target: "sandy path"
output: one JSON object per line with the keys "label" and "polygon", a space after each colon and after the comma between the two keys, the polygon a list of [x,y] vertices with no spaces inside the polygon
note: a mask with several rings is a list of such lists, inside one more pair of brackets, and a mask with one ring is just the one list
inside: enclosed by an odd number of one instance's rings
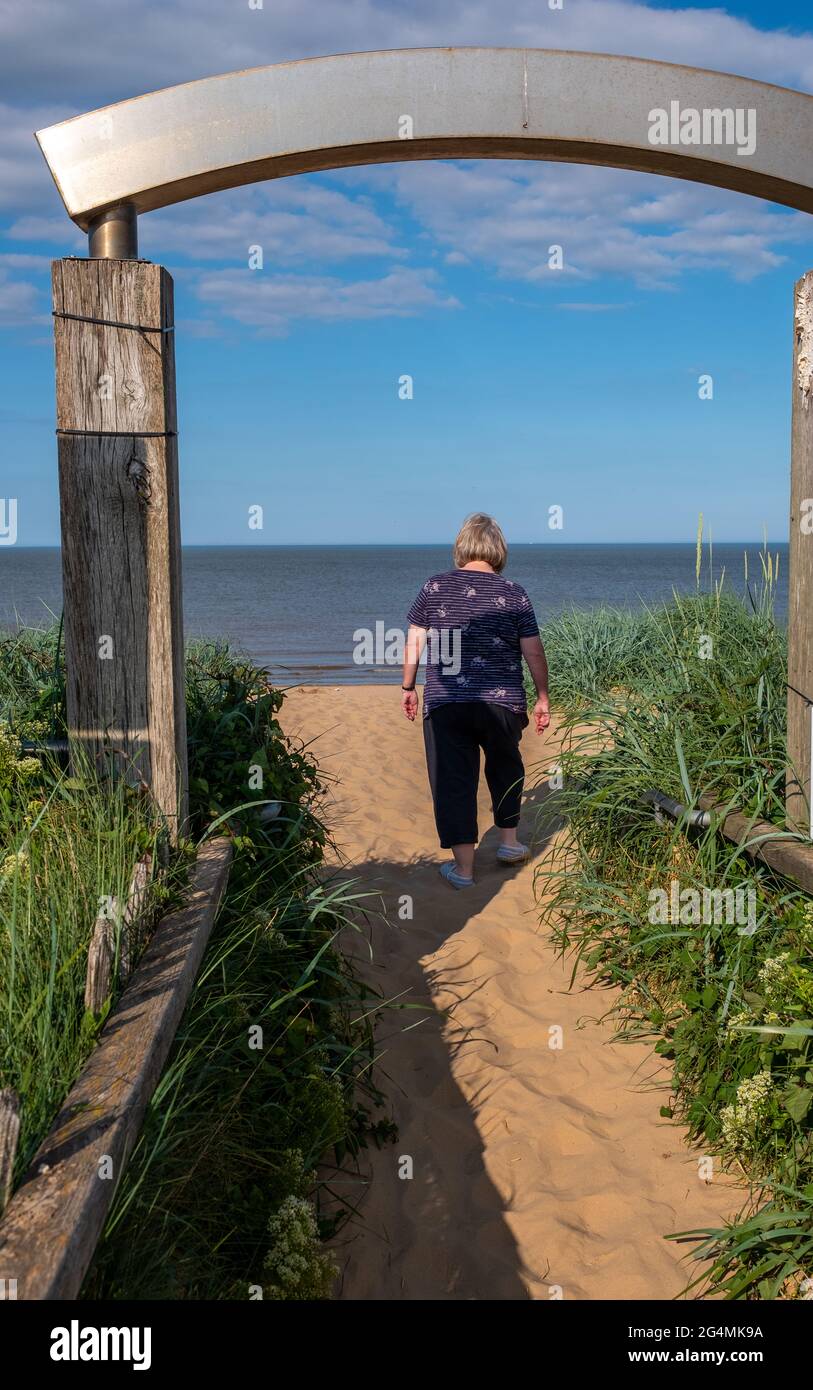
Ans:
{"label": "sandy path", "polygon": [[[649,1046],[612,1044],[612,1027],[592,1021],[612,1002],[608,992],[568,990],[569,972],[548,945],[533,910],[533,866],[505,871],[494,863],[495,837],[482,787],[476,887],[458,894],[443,883],[425,772],[421,731],[399,716],[397,687],[304,687],[290,693],[282,712],[285,730],[306,740],[325,771],[336,778],[328,817],[353,878],[381,893],[389,921],[373,924],[371,977],[388,998],[400,995],[423,1006],[408,1012],[388,1011],[378,1037],[398,1141],[370,1154],[359,1191],[360,1216],[342,1231],[337,1253],[342,1270],[340,1297],[351,1299],[518,1299],[558,1297],[573,1299],[661,1299],[675,1296],[686,1284],[685,1250],[663,1239],[665,1233],[718,1223],[739,1204],[724,1182],[703,1183],[679,1128],[658,1115],[667,1095],[664,1074]],[[548,769],[554,763],[555,733],[543,742],[525,731],[525,766]],[[531,792],[522,824],[528,841],[542,798]],[[398,919],[403,894],[413,898],[413,920]],[[554,1028],[562,1029],[563,1047],[549,1047]],[[402,1178],[404,1156],[411,1158],[413,1177]]]}

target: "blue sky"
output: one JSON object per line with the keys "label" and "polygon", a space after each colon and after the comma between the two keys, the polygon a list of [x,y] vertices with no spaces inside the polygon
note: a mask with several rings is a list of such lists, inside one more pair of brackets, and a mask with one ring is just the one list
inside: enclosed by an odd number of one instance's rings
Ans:
{"label": "blue sky", "polygon": [[[813,263],[813,218],[739,195],[634,173],[573,166],[488,161],[399,165],[282,180],[187,203],[141,218],[141,254],[167,265],[175,276],[183,534],[186,543],[444,542],[473,508],[495,512],[514,541],[549,541],[548,507],[564,507],[566,541],[692,540],[701,510],[716,539],[784,538],[786,532],[792,285]],[[32,130],[106,103],[213,72],[335,51],[451,43],[522,44],[619,52],[719,68],[813,92],[813,23],[801,3],[672,6],[628,0],[569,0],[554,14],[539,0],[414,0],[280,0],[254,12],[241,0],[140,0],[112,8],[106,0],[30,0],[25,6],[0,3],[0,382],[0,496],[18,498],[18,545],[57,543],[58,524],[49,279],[51,257],[84,252],[84,239],[65,215],[32,136]],[[564,244],[567,271],[539,275],[551,243]],[[414,378],[414,399],[398,400],[398,378],[406,372]],[[714,377],[714,400],[698,399],[699,374]],[[263,271],[246,267],[251,244],[264,246]],[[248,530],[248,508],[264,506],[264,530]]]}

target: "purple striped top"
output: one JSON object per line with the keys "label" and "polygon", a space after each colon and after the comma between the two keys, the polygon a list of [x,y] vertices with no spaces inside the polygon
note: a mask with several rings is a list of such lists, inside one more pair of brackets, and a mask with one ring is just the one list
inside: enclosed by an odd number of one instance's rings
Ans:
{"label": "purple striped top", "polygon": [[432,576],[423,586],[407,614],[408,623],[428,631],[423,716],[442,703],[482,700],[500,704],[522,714],[525,710],[520,639],[538,635],[539,629],[533,608],[524,587],[492,572],[457,569]]}

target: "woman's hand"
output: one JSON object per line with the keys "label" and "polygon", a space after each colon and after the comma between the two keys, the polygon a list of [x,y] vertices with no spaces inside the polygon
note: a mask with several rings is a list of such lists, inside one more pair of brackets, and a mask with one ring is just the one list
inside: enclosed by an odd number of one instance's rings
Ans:
{"label": "woman's hand", "polygon": [[401,706],[404,716],[412,722],[415,720],[418,712],[418,697],[416,689],[411,691],[402,692]]}
{"label": "woman's hand", "polygon": [[533,711],[537,735],[541,735],[550,723],[550,713],[549,700],[547,695],[542,695],[537,699]]}
{"label": "woman's hand", "polygon": [[538,635],[520,639],[520,649],[530,671],[537,697],[533,712],[537,736],[541,735],[550,723],[550,712],[548,692],[548,664],[541,639]]}

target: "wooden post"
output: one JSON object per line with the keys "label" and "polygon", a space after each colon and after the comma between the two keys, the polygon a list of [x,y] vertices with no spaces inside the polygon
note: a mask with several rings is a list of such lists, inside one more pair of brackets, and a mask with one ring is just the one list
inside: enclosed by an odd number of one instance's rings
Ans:
{"label": "wooden post", "polygon": [[148,891],[151,868],[151,856],[147,853],[136,865],[132,875],[121,922],[119,952],[119,972],[123,982],[130,976],[139,946],[139,934],[144,931],[143,917]]}
{"label": "wooden post", "polygon": [[86,1009],[95,1015],[99,1014],[111,993],[112,981],[112,969],[115,952],[114,929],[112,921],[108,917],[100,916],[96,918],[89,948],[84,999]]}
{"label": "wooden post", "polygon": [[811,270],[795,284],[792,404],[789,562],[787,725],[788,729],[788,768],[786,780],[786,808],[788,824],[810,835],[811,751],[811,710],[809,701],[813,701],[813,274]]}
{"label": "wooden post", "polygon": [[18,1097],[11,1088],[0,1090],[0,1214],[1,1216],[10,1196],[13,1172],[20,1129],[20,1110]]}
{"label": "wooden post", "polygon": [[75,764],[83,751],[101,768],[115,763],[132,783],[147,783],[167,819],[173,839],[183,826],[188,802],[181,595],[181,565],[173,334],[173,283],[163,267],[133,260],[65,259],[52,263],[55,322],[57,407],[68,720]]}

